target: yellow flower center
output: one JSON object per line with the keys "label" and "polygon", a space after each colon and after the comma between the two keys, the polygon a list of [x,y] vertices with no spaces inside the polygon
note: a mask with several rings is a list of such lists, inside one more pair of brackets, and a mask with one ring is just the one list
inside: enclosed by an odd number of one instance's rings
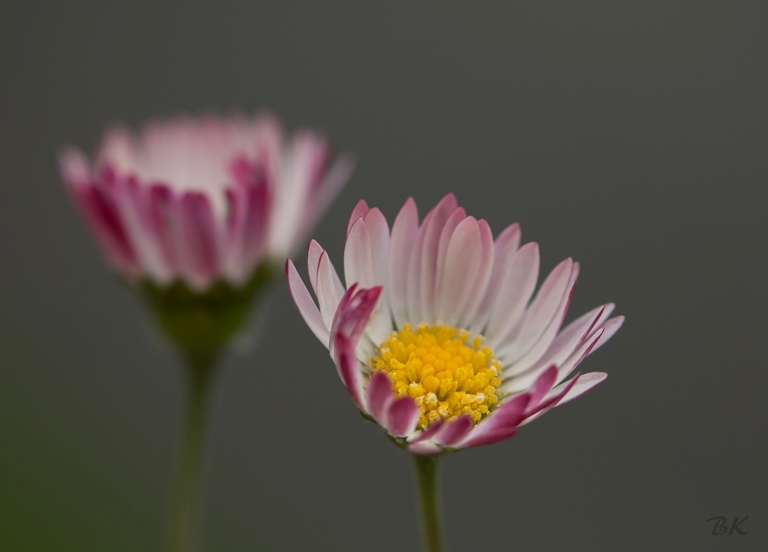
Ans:
{"label": "yellow flower center", "polygon": [[493,351],[488,347],[482,347],[482,337],[476,337],[468,344],[470,333],[450,326],[421,324],[414,330],[410,324],[405,324],[400,331],[393,332],[379,348],[379,356],[373,357],[371,362],[374,369],[386,372],[392,383],[397,396],[410,395],[421,409],[417,429],[423,429],[438,419],[450,421],[466,413],[477,423],[487,414],[498,401],[496,389],[500,384],[501,363],[493,357]]}

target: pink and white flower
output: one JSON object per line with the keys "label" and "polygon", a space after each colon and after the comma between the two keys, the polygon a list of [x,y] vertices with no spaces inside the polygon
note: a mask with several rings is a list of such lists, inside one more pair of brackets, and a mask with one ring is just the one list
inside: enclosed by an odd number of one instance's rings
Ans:
{"label": "pink and white flower", "polygon": [[308,249],[309,281],[318,301],[316,305],[291,260],[286,263],[287,278],[295,303],[312,332],[330,351],[341,378],[358,408],[414,454],[426,454],[490,444],[514,435],[518,427],[583,394],[604,380],[607,374],[593,372],[566,379],[586,357],[605,343],[620,328],[624,317],[609,318],[615,305],[606,303],[562,327],[580,265],[567,258],[552,270],[533,297],[539,270],[539,251],[536,242],[520,246],[520,229],[516,223],[507,228],[494,240],[488,222],[467,215],[450,193],[420,223],[414,199],[406,201],[390,230],[382,212],[360,201],[349,220],[344,257],[345,288],[325,251],[313,240]]}
{"label": "pink and white flower", "polygon": [[241,286],[262,262],[282,261],[294,251],[321,216],[350,175],[353,163],[345,156],[329,168],[330,152],[325,138],[311,131],[301,131],[286,139],[280,123],[271,116],[203,117],[195,118],[184,117],[147,123],[137,135],[120,125],[107,132],[91,161],[79,149],[68,147],[60,155],[60,172],[76,203],[97,238],[110,264],[130,280],[147,280],[162,286],[180,280],[199,292],[220,280]]}

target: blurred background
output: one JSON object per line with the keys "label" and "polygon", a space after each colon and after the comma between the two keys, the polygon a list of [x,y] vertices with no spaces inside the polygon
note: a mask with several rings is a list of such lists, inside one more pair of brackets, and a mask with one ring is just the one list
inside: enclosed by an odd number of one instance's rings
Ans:
{"label": "blurred background", "polygon": [[[358,198],[380,207],[391,222],[406,197],[415,196],[422,215],[450,190],[470,214],[487,219],[495,232],[519,220],[525,240],[541,243],[544,271],[571,255],[583,265],[568,319],[604,302],[615,301],[628,323],[581,369],[611,373],[599,389],[523,428],[513,440],[447,457],[443,463],[445,521],[450,551],[493,550],[766,550],[768,521],[766,455],[768,370],[764,356],[767,271],[765,217],[768,170],[768,43],[766,2],[697,0],[620,2],[614,0],[408,3],[219,1],[173,3],[73,1],[9,3],[0,8],[0,183],[0,352],[0,551],[78,551],[143,552],[159,550],[182,421],[183,378],[175,357],[154,333],[141,301],[110,272],[58,180],[54,154],[64,143],[93,147],[107,122],[121,120],[136,126],[149,117],[185,112],[271,109],[291,127],[309,126],[324,130],[338,151],[353,151],[360,168],[315,233],[340,268],[347,217]],[[203,544],[206,551],[418,551],[420,541],[410,458],[358,415],[324,349],[303,324],[281,279],[249,331],[261,344],[226,358],[215,393],[205,463]],[[747,517],[748,535],[712,536],[712,516]]]}

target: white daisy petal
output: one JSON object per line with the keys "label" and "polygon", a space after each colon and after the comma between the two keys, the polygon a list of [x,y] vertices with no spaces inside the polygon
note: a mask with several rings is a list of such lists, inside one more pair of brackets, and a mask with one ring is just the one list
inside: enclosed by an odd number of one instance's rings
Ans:
{"label": "white daisy petal", "polygon": [[470,328],[473,333],[483,333],[493,312],[496,310],[501,286],[505,284],[504,278],[506,275],[513,256],[518,249],[521,236],[519,225],[515,223],[501,233],[493,245],[493,259],[490,278],[483,297]]}
{"label": "white daisy petal", "polygon": [[462,311],[473,291],[472,286],[477,276],[482,255],[482,240],[477,220],[472,217],[466,217],[456,228],[452,236],[445,255],[445,262],[439,268],[440,272],[439,277],[442,284],[435,305],[435,319],[449,325],[457,324]]}
{"label": "white daisy petal", "polygon": [[[514,361],[514,366],[509,371],[505,371],[505,375],[513,375],[516,373],[521,373],[536,364],[547,351],[551,345],[557,333],[560,328],[569,304],[575,281],[578,275],[578,264],[574,263],[566,289],[546,328],[539,338],[536,339],[525,354],[521,357]],[[500,358],[503,353],[499,352]]]}
{"label": "white daisy petal", "polygon": [[408,278],[412,249],[418,227],[418,214],[415,202],[412,198],[407,200],[401,209],[393,225],[390,242],[389,253],[388,277],[389,287],[388,294],[394,321],[400,327],[407,321],[408,287]]}
{"label": "white daisy petal", "polygon": [[438,275],[438,258],[440,239],[443,229],[448,219],[457,206],[456,199],[452,194],[447,194],[433,210],[428,213],[420,229],[420,239],[418,252],[412,263],[419,261],[418,278],[413,275],[410,289],[416,290],[408,295],[415,295],[420,306],[420,310],[414,303],[412,314],[412,321],[420,322],[434,319],[436,315],[436,286]]}
{"label": "white daisy petal", "polygon": [[333,318],[340,301],[344,293],[344,288],[336,271],[331,262],[327,253],[323,250],[318,264],[317,279],[317,287],[316,291],[321,314],[325,326],[330,330]]}
{"label": "white daisy petal", "polygon": [[529,243],[519,249],[509,260],[509,265],[501,278],[494,312],[491,315],[485,334],[491,347],[497,347],[503,344],[502,339],[516,327],[535,288],[539,267],[539,254],[538,243]]}
{"label": "white daisy petal", "polygon": [[373,284],[374,278],[372,262],[372,254],[371,247],[367,230],[364,220],[360,217],[352,226],[349,232],[344,252],[344,268],[346,284],[349,287],[356,283],[363,287],[369,286]]}
{"label": "white daisy petal", "polygon": [[463,311],[459,323],[463,327],[472,327],[476,324],[478,317],[481,321],[486,318],[484,314],[477,315],[480,304],[484,297],[492,275],[494,260],[494,243],[491,228],[485,220],[479,220],[478,223],[481,240],[481,258],[479,263],[477,276],[475,280],[471,285],[471,289],[467,304]]}
{"label": "white daisy petal", "polygon": [[290,291],[300,313],[314,335],[328,348],[330,335],[329,326],[325,324],[317,307],[311,297],[296,269],[291,260],[288,260],[286,268],[288,283]]}
{"label": "white daisy petal", "polygon": [[505,344],[499,347],[497,353],[502,361],[513,361],[525,354],[542,334],[557,315],[563,301],[571,291],[568,286],[570,282],[574,263],[570,258],[560,263],[545,280],[533,301],[521,319],[518,327],[503,337]]}

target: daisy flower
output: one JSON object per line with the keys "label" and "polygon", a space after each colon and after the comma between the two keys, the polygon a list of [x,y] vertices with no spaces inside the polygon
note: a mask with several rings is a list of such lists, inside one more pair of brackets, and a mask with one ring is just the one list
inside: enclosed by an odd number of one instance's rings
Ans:
{"label": "daisy flower", "polygon": [[561,329],[580,266],[568,258],[553,268],[534,296],[539,268],[539,246],[533,242],[520,246],[520,225],[512,224],[494,240],[488,222],[466,215],[452,194],[445,197],[420,223],[414,199],[406,201],[390,230],[382,212],[359,201],[350,218],[344,255],[345,288],[327,254],[315,240],[308,245],[308,278],[318,300],[316,305],[291,260],[287,264],[287,277],[294,301],[313,334],[329,349],[343,381],[357,407],[413,453],[426,454],[490,444],[512,436],[520,426],[590,390],[606,378],[606,373],[585,373],[565,381],[583,360],[608,340],[620,328],[624,317],[609,318],[614,304],[601,305]]}
{"label": "daisy flower", "polygon": [[437,502],[437,463],[440,453],[495,443],[514,435],[517,428],[590,390],[606,378],[606,374],[594,372],[568,378],[580,363],[615,334],[624,318],[610,318],[614,304],[600,306],[562,327],[580,265],[567,258],[554,268],[535,293],[539,269],[539,252],[537,243],[520,244],[520,227],[513,223],[494,239],[488,223],[467,215],[450,193],[420,223],[414,199],[406,200],[391,229],[380,211],[360,201],[350,216],[344,253],[345,287],[327,254],[316,241],[310,242],[307,259],[309,281],[317,300],[316,304],[291,260],[285,266],[292,296],[309,329],[327,347],[352,400],[366,418],[380,425],[396,443],[414,454],[421,494],[426,550],[433,552],[441,550]]}

